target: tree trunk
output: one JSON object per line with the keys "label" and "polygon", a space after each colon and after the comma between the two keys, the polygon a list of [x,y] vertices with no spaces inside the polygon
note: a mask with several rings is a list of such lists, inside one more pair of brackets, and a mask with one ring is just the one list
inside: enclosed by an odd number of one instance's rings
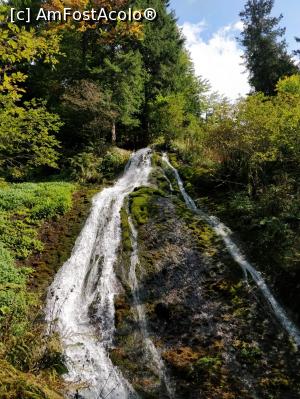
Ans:
{"label": "tree trunk", "polygon": [[115,120],[112,125],[112,131],[111,129],[112,137],[112,144],[115,144],[116,142],[116,127]]}

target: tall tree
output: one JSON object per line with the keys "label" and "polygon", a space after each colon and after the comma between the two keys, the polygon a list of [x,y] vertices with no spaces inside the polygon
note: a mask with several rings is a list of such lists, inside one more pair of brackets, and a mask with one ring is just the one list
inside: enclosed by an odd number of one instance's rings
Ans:
{"label": "tall tree", "polygon": [[[293,55],[300,56],[300,50],[298,49],[293,52],[295,54]],[[296,42],[299,43],[300,43],[300,37],[295,37]]]}
{"label": "tall tree", "polygon": [[115,49],[111,56],[104,59],[104,64],[101,70],[99,77],[105,89],[112,93],[112,100],[111,107],[115,112],[115,116],[112,120],[111,137],[112,143],[115,144],[117,140],[116,125],[119,123],[126,127],[138,127],[140,123],[138,118],[140,109],[144,101],[144,91],[145,73],[143,69],[142,60],[139,51],[131,51],[125,52]]}
{"label": "tall tree", "polygon": [[145,9],[148,7],[154,8],[157,13],[157,18],[153,21],[144,22],[144,39],[138,43],[138,47],[142,55],[145,70],[148,76],[145,86],[145,100],[142,121],[143,128],[146,133],[150,134],[150,130],[149,121],[152,110],[152,105],[156,98],[160,96],[166,96],[178,90],[178,78],[181,73],[180,59],[182,55],[183,47],[183,39],[177,26],[175,17],[173,12],[170,12],[168,8],[169,4],[169,0],[134,0],[130,3],[136,8]]}
{"label": "tall tree", "polygon": [[285,76],[289,76],[299,71],[287,51],[287,46],[283,36],[285,33],[285,29],[278,26],[283,16],[275,17],[271,15],[274,4],[274,0],[248,0],[245,5],[244,10],[239,14],[244,24],[244,28],[241,36],[240,43],[245,47],[245,62],[250,74],[250,85],[257,91],[261,91],[267,95],[274,95],[276,90],[276,85],[279,79]]}

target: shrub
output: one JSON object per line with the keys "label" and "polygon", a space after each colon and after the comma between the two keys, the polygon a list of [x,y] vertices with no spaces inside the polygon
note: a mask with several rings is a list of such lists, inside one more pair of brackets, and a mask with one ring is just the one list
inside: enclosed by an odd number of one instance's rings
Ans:
{"label": "shrub", "polygon": [[104,157],[102,162],[101,169],[102,172],[106,177],[111,178],[115,176],[116,174],[121,173],[124,169],[130,157],[130,152],[128,151],[122,150],[116,147],[112,147],[107,153]]}
{"label": "shrub", "polygon": [[82,152],[70,159],[70,165],[72,169],[71,176],[76,180],[80,182],[97,182],[101,181],[102,177],[101,168],[102,160],[103,159],[90,152]]}

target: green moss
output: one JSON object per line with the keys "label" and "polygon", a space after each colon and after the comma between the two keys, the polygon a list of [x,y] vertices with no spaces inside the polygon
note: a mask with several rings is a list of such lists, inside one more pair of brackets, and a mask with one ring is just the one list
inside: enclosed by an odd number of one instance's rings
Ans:
{"label": "green moss", "polygon": [[165,193],[169,193],[170,191],[170,184],[171,182],[169,178],[162,168],[158,167],[154,169],[153,170],[151,174],[150,181],[150,182],[157,186],[159,190],[160,190]]}
{"label": "green moss", "polygon": [[134,320],[134,316],[131,309],[129,304],[125,295],[120,295],[116,298],[115,303],[115,318],[116,326],[119,332],[126,325],[128,321]]}
{"label": "green moss", "polygon": [[130,196],[130,212],[136,224],[141,225],[147,223],[152,209],[153,212],[153,196],[166,196],[162,191],[155,188],[149,187],[143,187],[134,191]]}
{"label": "green moss", "polygon": [[139,253],[140,265],[138,270],[137,271],[138,279],[142,279],[143,278],[145,279],[154,274],[158,272],[155,266],[156,260],[156,255],[159,255],[159,252],[153,252],[140,250]]}
{"label": "green moss", "polygon": [[126,206],[123,206],[121,210],[120,216],[121,216],[122,239],[122,246],[123,250],[127,252],[131,252],[132,251],[131,234],[130,228],[128,220],[128,215],[126,210]]}
{"label": "green moss", "polygon": [[152,166],[155,167],[160,167],[162,163],[162,159],[161,154],[157,153],[159,152],[154,152],[152,155]]}
{"label": "green moss", "polygon": [[269,394],[272,390],[275,393],[279,389],[287,389],[287,388],[292,386],[292,383],[289,377],[284,374],[280,371],[275,370],[272,374],[264,377],[260,380],[260,386],[265,389],[266,389]]}
{"label": "green moss", "polygon": [[202,357],[198,360],[197,361],[194,366],[196,369],[201,370],[211,371],[217,368],[219,368],[222,363],[220,359],[218,357],[206,356],[204,357]]}
{"label": "green moss", "polygon": [[254,364],[258,362],[261,358],[263,353],[259,346],[257,342],[247,342],[240,340],[236,340],[233,345],[237,350],[237,355],[241,360],[241,361],[245,363]]}

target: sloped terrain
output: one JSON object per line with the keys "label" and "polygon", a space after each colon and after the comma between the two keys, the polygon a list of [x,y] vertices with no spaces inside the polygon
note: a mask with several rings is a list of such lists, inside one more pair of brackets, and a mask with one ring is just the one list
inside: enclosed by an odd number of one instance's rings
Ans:
{"label": "sloped terrain", "polygon": [[[118,275],[123,289],[116,301],[116,323],[117,331],[114,348],[111,354],[113,360],[143,398],[161,398],[170,397],[170,392],[166,387],[166,381],[170,385],[175,398],[300,398],[299,356],[293,343],[280,326],[255,285],[246,282],[239,266],[234,263],[221,242],[206,223],[186,209],[176,189],[171,193],[169,183],[161,171],[156,171],[152,181],[160,188],[141,188],[130,197],[128,210],[123,212],[123,246],[118,267]],[[146,312],[148,333],[159,352],[165,368],[166,379],[162,381],[158,372],[151,367],[151,359],[143,343],[143,335],[137,318],[134,297],[138,297]],[[137,271],[139,286],[137,295],[133,295],[128,285],[128,277],[132,247],[129,240],[130,232],[126,221],[130,214],[138,230],[138,245],[139,263]]]}

